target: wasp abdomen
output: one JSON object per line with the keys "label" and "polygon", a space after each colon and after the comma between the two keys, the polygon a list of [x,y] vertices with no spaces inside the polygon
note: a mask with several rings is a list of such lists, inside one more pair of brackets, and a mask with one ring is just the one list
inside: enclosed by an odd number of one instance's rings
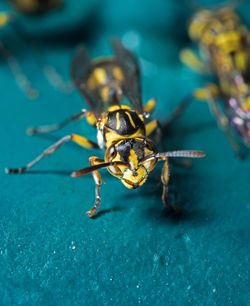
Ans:
{"label": "wasp abdomen", "polygon": [[137,130],[141,129],[145,132],[145,128],[144,124],[136,112],[134,111],[129,110],[125,109],[121,109],[108,113],[108,119],[105,125],[107,128],[112,130],[116,132],[117,134],[122,135],[130,135],[135,134]]}

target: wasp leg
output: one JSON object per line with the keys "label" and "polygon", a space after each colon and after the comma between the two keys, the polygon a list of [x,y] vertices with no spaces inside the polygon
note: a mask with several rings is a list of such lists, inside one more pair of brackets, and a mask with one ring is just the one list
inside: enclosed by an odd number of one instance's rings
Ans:
{"label": "wasp leg", "polygon": [[[92,172],[93,177],[96,187],[95,192],[96,194],[95,203],[92,209],[87,212],[88,217],[90,217],[91,218],[95,212],[96,212],[99,207],[101,199],[100,194],[100,190],[101,184],[102,182],[100,173],[96,170]],[[105,161],[97,157],[90,157],[89,159],[91,167],[92,166],[97,165],[104,162]]]}
{"label": "wasp leg", "polygon": [[168,159],[166,159],[164,165],[161,176],[161,180],[163,185],[162,200],[166,208],[170,209],[177,213],[180,212],[180,208],[176,205],[170,204],[167,199],[168,186],[169,180],[169,168]]}
{"label": "wasp leg", "polygon": [[10,174],[17,173],[21,174],[22,173],[28,170],[36,164],[45,157],[50,155],[52,154],[64,144],[69,141],[71,140],[82,146],[86,148],[100,148],[97,144],[86,138],[75,134],[71,134],[73,135],[68,135],[62,138],[54,144],[48,148],[40,155],[33,160],[25,166],[21,168],[14,169],[8,168],[6,168],[6,173]]}
{"label": "wasp leg", "polygon": [[0,42],[0,53],[7,61],[10,68],[15,78],[17,83],[22,91],[31,99],[35,99],[38,97],[39,93],[37,90],[32,87],[30,82],[22,70],[18,62],[14,56],[9,52],[3,44],[4,43]]}
{"label": "wasp leg", "polygon": [[208,73],[208,68],[200,59],[191,49],[185,48],[180,53],[180,60],[187,66],[193,70],[200,73]]}
{"label": "wasp leg", "polygon": [[153,132],[159,129],[160,130],[161,130],[159,122],[157,120],[154,120],[150,121],[150,122],[146,124],[146,136],[150,136]]}
{"label": "wasp leg", "polygon": [[61,123],[48,126],[43,126],[35,128],[35,127],[28,128],[27,133],[28,135],[41,134],[47,133],[58,130],[62,128],[72,121],[77,121],[81,120],[84,116],[88,116],[88,114],[87,110],[83,109],[80,113],[76,114],[74,114],[68,118],[62,121]]}
{"label": "wasp leg", "polygon": [[153,98],[149,100],[144,107],[144,112],[149,114],[150,115],[153,111],[155,109],[156,105],[157,104],[156,99]]}
{"label": "wasp leg", "polygon": [[167,128],[182,115],[186,108],[190,103],[192,100],[192,96],[188,96],[190,97],[185,98],[174,110],[170,116],[168,118],[164,125],[164,129]]}
{"label": "wasp leg", "polygon": [[208,84],[207,88],[207,92],[209,97],[208,102],[210,106],[211,110],[214,115],[216,119],[217,123],[220,127],[225,133],[233,148],[238,157],[241,158],[240,149],[240,148],[233,135],[231,131],[230,130],[229,122],[228,118],[224,115],[220,109],[216,100],[216,98],[213,94],[211,87]]}
{"label": "wasp leg", "polygon": [[[182,115],[186,108],[191,102],[193,98],[200,99],[198,100],[208,101],[208,93],[206,88],[198,88],[200,89],[196,89],[192,94],[184,99],[174,110],[167,120],[164,125],[164,129],[167,128]],[[212,92],[214,96],[219,96],[219,90],[217,86],[213,84],[210,84]]]}
{"label": "wasp leg", "polygon": [[[197,99],[203,101],[207,102],[210,99],[211,93],[214,98],[218,98],[220,96],[220,92],[218,86],[214,84],[209,83],[206,88],[199,88],[195,90],[194,89],[192,96]],[[207,88],[207,87],[209,87],[209,92]]]}

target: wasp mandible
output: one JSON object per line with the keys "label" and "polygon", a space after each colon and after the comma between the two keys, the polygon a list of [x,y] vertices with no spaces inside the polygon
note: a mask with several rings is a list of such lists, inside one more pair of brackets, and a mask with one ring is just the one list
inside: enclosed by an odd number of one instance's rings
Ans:
{"label": "wasp mandible", "polygon": [[[184,49],[181,53],[181,58],[183,62],[193,69],[200,72],[211,72],[216,78],[217,84],[207,84],[206,89],[199,89],[194,91],[193,96],[199,99],[208,101],[212,112],[214,115],[218,124],[226,134],[235,152],[240,156],[240,148],[230,128],[230,124],[246,146],[250,148],[250,89],[249,85],[250,73],[250,36],[248,31],[241,21],[239,16],[234,12],[232,8],[226,7],[215,11],[206,9],[198,11],[193,17],[189,26],[189,35],[191,39],[199,44],[203,59],[199,59],[190,49]],[[219,99],[223,102],[223,112],[221,109]]]}
{"label": "wasp mandible", "polygon": [[[188,150],[159,153],[154,143],[148,138],[159,126],[156,120],[147,122],[148,115],[152,112],[156,104],[155,99],[149,100],[143,109],[139,76],[140,72],[138,64],[132,53],[125,48],[118,40],[113,40],[112,44],[114,52],[114,57],[91,61],[87,51],[84,47],[79,47],[74,57],[71,70],[73,82],[82,95],[89,107],[90,111],[84,109],[79,113],[56,125],[28,129],[29,134],[40,134],[57,130],[71,121],[86,118],[87,122],[97,128],[97,143],[79,135],[73,134],[65,136],[24,167],[17,169],[6,169],[6,173],[22,173],[32,167],[46,156],[50,155],[67,142],[71,140],[83,147],[99,149],[106,148],[104,159],[93,156],[89,158],[90,166],[72,173],[72,177],[80,177],[92,172],[96,188],[96,197],[94,207],[86,213],[91,218],[100,205],[100,187],[102,182],[99,170],[105,167],[114,176],[120,179],[125,186],[130,189],[138,188],[144,184],[149,174],[159,161],[165,161],[161,177],[163,185],[162,201],[168,207],[177,208],[167,202],[167,191],[169,179],[169,170],[168,157],[184,157],[197,158],[205,156],[205,152]],[[131,106],[121,103],[125,98],[130,102]]]}

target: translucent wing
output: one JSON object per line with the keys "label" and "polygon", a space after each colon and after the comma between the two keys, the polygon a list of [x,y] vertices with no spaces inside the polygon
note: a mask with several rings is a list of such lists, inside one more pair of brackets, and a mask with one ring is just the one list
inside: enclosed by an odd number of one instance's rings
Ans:
{"label": "translucent wing", "polygon": [[77,48],[72,64],[71,69],[71,74],[73,82],[76,87],[80,92],[84,98],[90,110],[95,116],[98,119],[104,110],[104,106],[101,98],[97,89],[89,89],[87,85],[87,78],[91,69],[91,61],[88,52],[85,47],[82,45]]}
{"label": "translucent wing", "polygon": [[117,39],[112,39],[112,47],[114,51],[115,56],[119,66],[121,69],[125,79],[123,86],[124,95],[127,97],[133,106],[138,112],[143,113],[142,99],[141,95],[140,76],[140,69],[137,61],[131,52],[125,48],[123,46]]}

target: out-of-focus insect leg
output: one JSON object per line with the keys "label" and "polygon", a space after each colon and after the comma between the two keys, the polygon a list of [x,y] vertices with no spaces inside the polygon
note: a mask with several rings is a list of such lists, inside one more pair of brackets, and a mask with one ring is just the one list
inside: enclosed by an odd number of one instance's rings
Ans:
{"label": "out-of-focus insect leg", "polygon": [[207,86],[207,90],[209,97],[208,102],[213,113],[216,119],[217,123],[225,133],[227,136],[235,152],[239,158],[241,158],[240,149],[239,145],[237,144],[231,131],[230,130],[229,121],[227,117],[223,114],[218,105],[215,98],[209,85]]}
{"label": "out-of-focus insect leg", "polygon": [[164,124],[164,129],[167,128],[182,115],[188,105],[192,100],[192,96],[189,96],[186,98],[177,106]]}
{"label": "out-of-focus insect leg", "polygon": [[[92,209],[87,212],[88,217],[90,217],[91,218],[95,212],[96,212],[99,207],[101,199],[100,194],[100,187],[102,182],[100,173],[96,170],[92,172],[93,178],[96,186],[95,195],[96,193],[95,203]],[[97,165],[101,163],[105,163],[103,162],[105,161],[97,157],[90,157],[89,159],[91,167],[92,166]]]}
{"label": "out-of-focus insect leg", "polygon": [[167,197],[168,188],[169,178],[169,168],[168,159],[166,159],[164,165],[161,176],[161,180],[163,185],[162,200],[164,204],[166,207],[171,209],[176,212],[179,212],[180,210],[180,209],[177,205],[173,205],[168,202]]}
{"label": "out-of-focus insect leg", "polygon": [[75,134],[71,134],[73,135],[68,135],[62,138],[54,144],[45,150],[42,154],[37,157],[32,161],[25,166],[21,168],[14,169],[8,168],[6,168],[6,173],[10,174],[17,173],[21,174],[23,172],[28,170],[36,164],[46,156],[48,156],[52,154],[64,144],[69,141],[71,140],[82,146],[86,148],[100,148],[97,144],[86,138]]}
{"label": "out-of-focus insect leg", "polygon": [[158,121],[157,120],[154,120],[150,121],[150,122],[146,124],[146,136],[150,136],[155,130],[160,129],[160,125]]}
{"label": "out-of-focus insect leg", "polygon": [[64,120],[58,124],[51,125],[47,126],[42,126],[35,128],[36,127],[31,127],[27,129],[27,133],[28,135],[41,134],[47,133],[58,130],[62,128],[72,121],[77,121],[81,120],[84,116],[87,116],[87,110],[83,109],[80,113],[71,115],[70,117]]}
{"label": "out-of-focus insect leg", "polygon": [[214,99],[219,97],[220,95],[220,91],[218,87],[214,84],[209,83],[211,84],[206,85],[209,86],[209,90],[208,92],[207,87],[205,88],[199,88],[194,90],[192,94],[193,97],[199,100],[207,102],[209,101],[211,95],[211,93]]}
{"label": "out-of-focus insect leg", "polygon": [[35,99],[37,98],[39,94],[37,90],[32,87],[30,82],[29,80],[23,72],[18,62],[15,58],[10,52],[10,51],[6,49],[6,48],[1,41],[0,44],[0,54],[6,59],[11,70],[16,80],[16,81],[23,92],[31,99]]}
{"label": "out-of-focus insect leg", "polygon": [[153,98],[149,100],[144,107],[144,112],[150,115],[153,111],[155,109],[156,105],[157,104],[156,99]]}
{"label": "out-of-focus insect leg", "polygon": [[194,70],[200,73],[207,73],[208,71],[207,67],[199,58],[191,49],[185,48],[180,53],[180,59],[182,62],[193,70]]}

